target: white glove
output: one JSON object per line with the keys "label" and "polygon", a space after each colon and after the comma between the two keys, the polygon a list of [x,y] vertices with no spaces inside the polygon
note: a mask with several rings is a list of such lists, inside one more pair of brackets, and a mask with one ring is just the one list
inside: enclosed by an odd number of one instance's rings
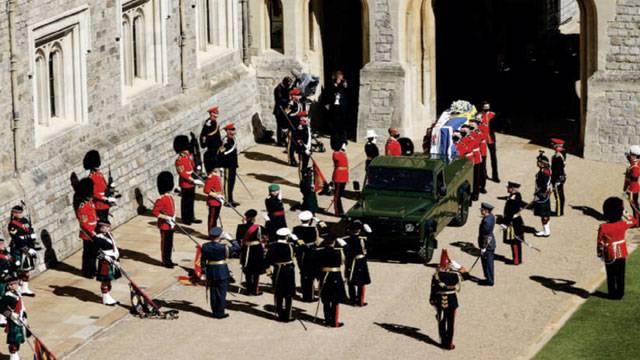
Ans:
{"label": "white glove", "polygon": [[172,229],[176,226],[176,224],[175,215],[174,217],[170,217],[166,220],[168,224],[169,224]]}
{"label": "white glove", "polygon": [[461,269],[461,265],[454,260],[451,260],[451,266],[454,270],[458,270]]}
{"label": "white glove", "polygon": [[484,255],[486,251],[485,249],[481,249],[481,255]]}
{"label": "white glove", "polygon": [[346,246],[346,241],[342,238],[337,238],[336,240],[341,247],[342,245],[342,247]]}
{"label": "white glove", "polygon": [[503,230],[507,230],[508,227],[504,224],[500,224],[500,226],[502,229]]}
{"label": "white glove", "polygon": [[116,199],[113,197],[108,197],[104,200],[107,200],[105,201],[111,204],[114,205],[116,204]]}
{"label": "white glove", "polygon": [[200,280],[205,281],[206,279],[206,275],[203,273],[200,278]]}
{"label": "white glove", "polygon": [[233,238],[228,232],[224,232],[222,237],[224,237],[222,238],[229,241],[233,240]]}
{"label": "white glove", "polygon": [[263,217],[265,221],[270,221],[270,219],[268,215],[269,214],[264,214]]}
{"label": "white glove", "polygon": [[295,234],[291,234],[290,237],[291,239],[295,241],[299,240],[299,239]]}
{"label": "white glove", "polygon": [[220,195],[219,195],[215,198],[223,205],[225,204],[225,200],[224,196]]}
{"label": "white glove", "polygon": [[29,249],[28,252],[29,255],[33,257],[37,256],[37,251],[36,253],[35,249]]}
{"label": "white glove", "polygon": [[202,180],[198,179],[194,179],[193,182],[195,185],[200,186],[204,186],[204,182]]}
{"label": "white glove", "polygon": [[371,228],[368,224],[363,224],[363,228],[366,233],[372,233],[372,229]]}
{"label": "white glove", "polygon": [[34,240],[38,239],[37,238],[37,235],[35,233],[31,233],[33,234],[30,234],[30,238]]}
{"label": "white glove", "polygon": [[309,150],[305,150],[305,154],[308,156],[312,155],[311,154],[311,151]]}

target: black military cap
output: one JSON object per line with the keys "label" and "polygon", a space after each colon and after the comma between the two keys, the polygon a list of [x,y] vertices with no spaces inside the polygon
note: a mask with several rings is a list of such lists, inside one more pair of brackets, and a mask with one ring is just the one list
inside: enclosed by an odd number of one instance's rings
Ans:
{"label": "black military cap", "polygon": [[515,182],[509,181],[507,185],[508,188],[513,188],[518,189],[522,186],[520,184]]}
{"label": "black military cap", "polygon": [[24,211],[24,210],[23,206],[19,205],[15,205],[17,206],[13,206],[11,210],[12,213],[20,213]]}
{"label": "black military cap", "polygon": [[213,151],[206,151],[204,155],[204,163],[205,169],[207,173],[211,173],[215,168],[216,166],[217,154]]}
{"label": "black military cap", "polygon": [[160,194],[164,194],[169,192],[173,190],[174,186],[174,179],[173,174],[167,171],[164,171],[159,174],[157,178],[157,189],[159,193]]}
{"label": "black military cap", "polygon": [[189,138],[185,135],[179,135],[174,138],[173,147],[174,147],[174,151],[178,154],[188,149],[190,144],[190,142]]}
{"label": "black military cap", "polygon": [[90,170],[99,168],[101,164],[101,160],[100,153],[96,150],[91,150],[85,154],[83,161],[83,166],[85,170]]}
{"label": "black military cap", "polygon": [[244,214],[245,218],[255,218],[257,216],[258,212],[254,209],[249,209],[251,210],[247,210]]}
{"label": "black military cap", "polygon": [[612,222],[619,221],[622,217],[624,211],[624,207],[623,200],[618,197],[608,197],[603,204],[603,213],[605,218],[608,222]]}
{"label": "black military cap", "polygon": [[78,185],[76,188],[76,196],[80,199],[88,199],[93,197],[93,190],[94,184],[93,182],[90,178],[86,177],[79,181]]}

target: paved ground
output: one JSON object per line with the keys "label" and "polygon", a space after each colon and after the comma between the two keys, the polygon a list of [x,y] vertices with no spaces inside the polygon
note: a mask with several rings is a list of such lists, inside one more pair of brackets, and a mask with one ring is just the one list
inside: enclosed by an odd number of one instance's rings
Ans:
{"label": "paved ground", "polygon": [[[480,287],[471,282],[465,282],[460,298],[461,304],[456,324],[456,351],[444,352],[434,345],[438,340],[434,311],[427,303],[428,285],[433,269],[416,264],[371,262],[373,284],[367,288],[368,308],[341,307],[341,315],[346,325],[340,329],[328,329],[313,323],[315,304],[293,303],[299,321],[283,325],[272,320],[272,296],[248,297],[234,293],[228,297],[230,317],[224,320],[210,319],[204,288],[176,284],[176,277],[184,273],[183,269],[167,270],[159,266],[159,246],[153,218],[141,216],[118,228],[116,233],[125,258],[122,263],[142,285],[164,302],[166,307],[180,310],[180,320],[142,320],[126,315],[126,308],[107,308],[99,303],[97,282],[78,277],[79,253],[67,260],[61,269],[46,272],[32,282],[39,296],[27,300],[31,324],[58,356],[71,353],[69,359],[113,359],[142,358],[175,359],[204,357],[236,358],[254,356],[271,359],[301,357],[317,359],[334,358],[391,358],[414,359],[427,357],[512,359],[528,357],[562,322],[570,310],[586,298],[603,277],[602,266],[594,255],[597,210],[606,196],[620,194],[624,167],[570,157],[568,164],[567,209],[565,217],[552,219],[552,238],[538,239],[528,234],[527,239],[543,250],[539,253],[525,248],[525,263],[518,268],[497,260],[495,288]],[[240,173],[256,198],[251,200],[239,183],[236,192],[243,211],[250,206],[263,211],[267,184],[275,181],[282,185],[287,203],[292,204],[299,199],[296,169],[285,166],[280,148],[258,146],[243,154]],[[498,136],[498,146],[502,184],[488,183],[489,193],[480,199],[494,203],[501,213],[506,180],[521,181],[525,200],[531,198],[537,148],[521,138]],[[439,237],[440,245],[448,247],[453,258],[469,267],[475,258],[461,250],[460,243],[475,242],[479,217],[475,204],[468,223],[464,228],[447,228]],[[186,267],[192,267],[193,244],[179,234],[175,241],[174,261]],[[352,168],[362,177],[361,145],[354,145],[349,149]],[[114,296],[129,305],[126,281],[119,280],[114,288]],[[233,231],[239,218],[226,208],[222,218],[227,229]],[[330,154],[319,154],[317,159],[330,177]],[[527,225],[539,228],[538,220],[529,212],[524,217]],[[499,241],[497,254],[510,256],[507,247]],[[204,202],[198,202],[197,214],[204,218]],[[238,279],[241,271],[235,259],[231,265]],[[193,227],[195,234],[204,233],[205,225]],[[331,199],[323,196],[320,202],[327,207]],[[290,225],[295,223],[295,213],[289,212]],[[472,273],[481,276],[479,265]],[[337,218],[325,217],[334,223]]]}

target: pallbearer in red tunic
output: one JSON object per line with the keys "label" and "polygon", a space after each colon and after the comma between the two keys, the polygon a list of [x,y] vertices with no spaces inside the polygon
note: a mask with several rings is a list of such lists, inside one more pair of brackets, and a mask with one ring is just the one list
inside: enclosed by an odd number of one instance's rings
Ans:
{"label": "pallbearer in red tunic", "polygon": [[181,190],[181,215],[182,223],[189,226],[193,223],[200,224],[202,221],[195,218],[194,212],[195,190],[196,185],[203,186],[204,184],[202,180],[197,178],[194,171],[195,167],[195,163],[192,155],[189,150],[190,142],[188,137],[184,135],[175,137],[173,145],[177,156],[175,163],[176,170],[179,177],[179,186]]}
{"label": "pallbearer in red tunic", "polygon": [[203,191],[207,195],[208,215],[208,232],[210,232],[212,228],[217,226],[221,208],[224,202],[224,197],[222,191],[222,184],[221,179],[217,172],[219,170],[215,168],[216,158],[211,154],[206,152],[204,160],[205,166],[208,176],[205,182]]}
{"label": "pallbearer in red tunic", "polygon": [[625,269],[626,259],[628,252],[625,239],[626,231],[630,228],[638,224],[638,219],[634,217],[628,221],[623,220],[624,207],[622,198],[612,197],[606,200],[603,205],[603,210],[604,216],[607,222],[600,225],[598,232],[597,249],[597,255],[604,261],[606,269],[608,289],[609,294],[612,299],[622,299],[624,295],[625,277]]}
{"label": "pallbearer in red tunic", "polygon": [[101,165],[101,160],[99,152],[96,150],[90,150],[85,156],[83,160],[83,167],[90,172],[88,177],[93,181],[93,200],[98,218],[102,220],[108,220],[110,207],[116,203],[115,198],[107,196],[108,183],[99,168]]}
{"label": "pallbearer in red tunic", "polygon": [[119,252],[115,238],[111,232],[111,226],[110,222],[102,220],[98,220],[97,233],[93,240],[98,254],[98,268],[96,280],[100,282],[103,304],[109,306],[113,306],[120,303],[112,298],[110,294],[112,281],[121,277],[120,270],[115,264],[119,259]]}
{"label": "pallbearer in red tunic", "polygon": [[476,135],[479,141],[479,148],[481,157],[480,182],[480,193],[486,193],[487,169],[488,142],[490,138],[489,130],[488,126],[482,124],[481,117],[479,114],[474,120],[477,126]]}
{"label": "pallbearer in red tunic", "polygon": [[349,169],[348,160],[346,152],[346,143],[343,143],[339,149],[334,149],[333,157],[334,169],[332,179],[335,185],[334,198],[334,208],[336,216],[342,216],[344,212],[342,201],[342,197],[346,187],[346,185],[349,180]]}
{"label": "pallbearer in red tunic", "polygon": [[636,220],[640,215],[638,211],[640,208],[639,202],[640,186],[639,177],[640,179],[640,146],[636,145],[632,145],[627,155],[627,158],[629,162],[629,166],[627,169],[625,177],[624,191],[631,200],[633,205],[633,213]]}
{"label": "pallbearer in red tunic", "polygon": [[389,137],[386,143],[385,148],[385,156],[402,156],[402,149],[398,139],[400,135],[398,129],[394,128],[388,128]]}
{"label": "pallbearer in red tunic", "polygon": [[78,184],[75,189],[73,204],[80,227],[79,237],[83,241],[82,270],[83,275],[88,278],[94,278],[96,271],[96,252],[92,240],[95,235],[95,230],[97,223],[97,215],[93,200],[93,181],[89,178],[83,178]]}
{"label": "pallbearer in red tunic", "polygon": [[157,188],[160,196],[156,201],[152,212],[153,216],[157,218],[157,222],[161,237],[161,241],[160,245],[162,262],[165,267],[169,268],[173,268],[174,264],[172,260],[173,239],[174,229],[176,225],[175,221],[175,205],[174,200],[170,193],[173,189],[174,185],[173,175],[166,171],[159,174],[157,178]]}
{"label": "pallbearer in red tunic", "polygon": [[498,173],[497,156],[496,149],[495,126],[491,124],[496,122],[492,120],[495,120],[496,114],[492,111],[489,103],[485,101],[482,106],[482,124],[489,128],[489,138],[487,143],[492,167],[492,180],[499,183],[500,181]]}

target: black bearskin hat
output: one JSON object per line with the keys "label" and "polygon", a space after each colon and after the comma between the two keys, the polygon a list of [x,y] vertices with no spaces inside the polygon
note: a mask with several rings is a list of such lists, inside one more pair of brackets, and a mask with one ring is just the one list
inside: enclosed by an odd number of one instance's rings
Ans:
{"label": "black bearskin hat", "polygon": [[174,186],[174,179],[173,174],[167,171],[164,171],[159,174],[157,178],[157,187],[158,191],[160,194],[164,194],[169,192],[173,190]]}
{"label": "black bearskin hat", "polygon": [[84,200],[89,199],[93,197],[93,192],[94,184],[93,182],[90,178],[86,177],[82,179],[81,179],[76,189],[76,198]]}
{"label": "black bearskin hat", "polygon": [[217,166],[217,156],[216,152],[212,151],[206,151],[204,154],[204,164],[205,170],[208,174],[212,172]]}
{"label": "black bearskin hat", "polygon": [[101,163],[100,153],[96,150],[91,150],[85,154],[83,161],[83,165],[85,170],[89,170],[96,169],[100,167]]}
{"label": "black bearskin hat", "polygon": [[609,222],[613,222],[620,221],[622,217],[624,211],[624,207],[623,200],[617,197],[610,197],[604,201],[603,206],[603,212],[605,220]]}
{"label": "black bearskin hat", "polygon": [[184,135],[179,135],[174,138],[173,146],[176,153],[178,154],[185,150],[189,149],[190,144],[190,140],[188,136]]}

